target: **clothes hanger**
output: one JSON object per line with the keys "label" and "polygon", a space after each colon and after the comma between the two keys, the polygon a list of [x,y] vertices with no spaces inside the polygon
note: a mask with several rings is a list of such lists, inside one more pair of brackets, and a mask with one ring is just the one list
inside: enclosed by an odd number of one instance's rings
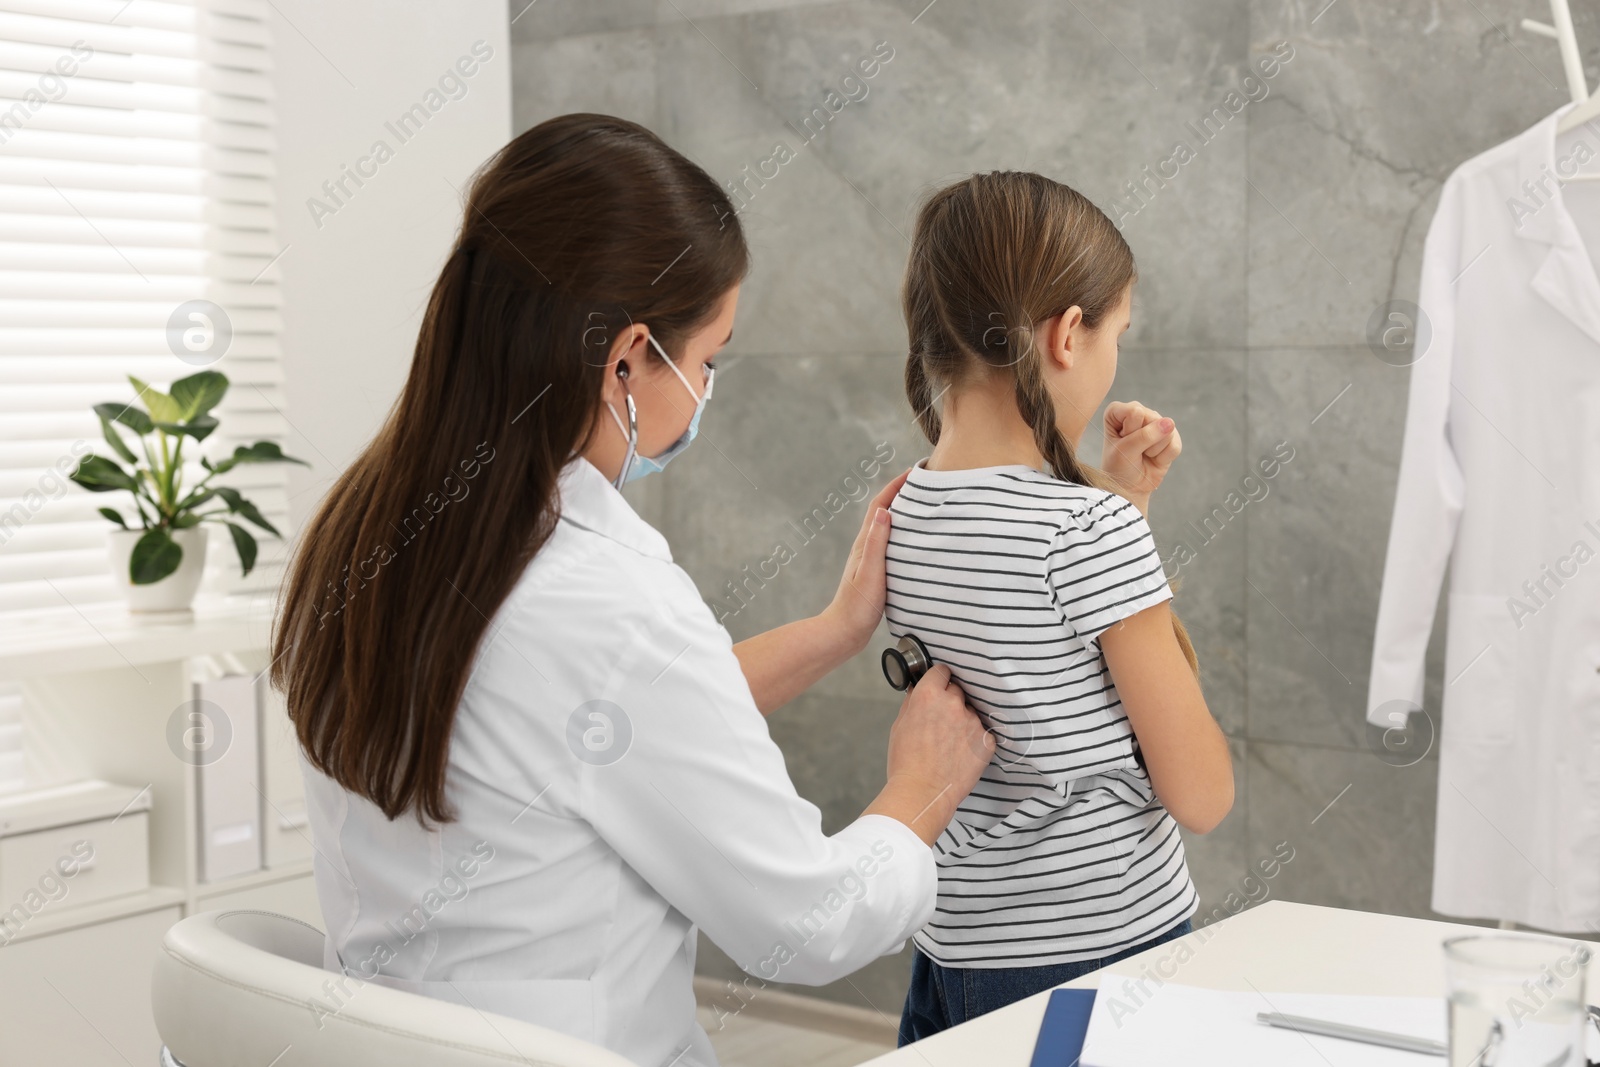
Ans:
{"label": "clothes hanger", "polygon": [[[1568,0],[1550,0],[1552,22],[1548,24],[1529,19],[1522,19],[1521,27],[1524,31],[1553,39],[1557,41],[1574,107],[1557,122],[1557,134],[1565,133],[1600,116],[1600,94],[1590,95],[1583,69]],[[1600,174],[1577,174],[1559,179],[1562,183],[1600,180]]]}

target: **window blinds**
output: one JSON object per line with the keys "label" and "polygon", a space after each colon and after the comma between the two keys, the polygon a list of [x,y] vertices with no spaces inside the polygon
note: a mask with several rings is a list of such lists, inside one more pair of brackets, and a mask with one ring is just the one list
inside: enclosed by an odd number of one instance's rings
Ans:
{"label": "window blinds", "polygon": [[[189,442],[197,478],[200,452],[217,458],[258,439],[282,440],[286,432],[279,357],[280,297],[272,190],[273,113],[265,0],[0,0],[0,619],[116,599],[106,559],[107,522],[96,509],[107,505],[133,516],[126,493],[91,494],[64,479],[82,453],[112,456],[90,407],[97,402],[133,399],[129,373],[161,388],[206,366],[228,375],[232,387],[216,413],[222,425],[198,450]],[[270,590],[282,569],[283,543],[263,536],[257,568],[243,583],[226,532],[213,528],[208,565],[210,588]],[[214,363],[168,339],[175,310],[196,299],[219,307],[232,339]],[[270,464],[242,466],[218,482],[237,486],[287,535],[286,468]]]}

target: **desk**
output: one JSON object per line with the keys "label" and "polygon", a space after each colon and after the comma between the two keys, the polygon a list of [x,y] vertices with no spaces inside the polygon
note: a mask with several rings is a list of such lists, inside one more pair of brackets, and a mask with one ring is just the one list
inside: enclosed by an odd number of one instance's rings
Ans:
{"label": "desk", "polygon": [[[1279,992],[1357,993],[1391,995],[1444,995],[1442,942],[1447,937],[1494,932],[1483,927],[1269,900],[1257,907],[1131,957],[1067,984],[1077,988],[1100,988],[1126,997],[1123,981],[1142,977],[1160,961],[1162,978],[1184,984],[1223,990]],[[1027,1067],[1050,993],[1042,993],[868,1062],[877,1067]],[[1589,969],[1589,999],[1593,1001],[1600,986],[1600,952],[1596,952]],[[1189,943],[1194,955],[1179,966],[1174,955],[1180,941]]]}

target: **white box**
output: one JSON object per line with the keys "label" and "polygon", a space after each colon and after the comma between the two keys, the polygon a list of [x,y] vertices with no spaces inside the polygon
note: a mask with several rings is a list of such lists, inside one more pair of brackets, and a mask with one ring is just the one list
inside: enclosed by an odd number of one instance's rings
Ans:
{"label": "white box", "polygon": [[44,909],[79,905],[149,889],[149,819],[150,795],[148,789],[87,781],[0,797],[0,923],[19,906],[30,915]]}
{"label": "white box", "polygon": [[210,884],[258,871],[262,868],[262,793],[260,789],[259,716],[255,685],[251,676],[240,674],[195,683],[195,701],[190,707],[196,731],[210,731],[204,744],[185,748],[186,757],[194,764],[196,779],[199,881]]}
{"label": "white box", "polygon": [[264,681],[260,682],[262,786],[267,803],[262,815],[265,864],[269,869],[301,864],[312,856],[303,781],[299,763],[299,742],[282,696]]}

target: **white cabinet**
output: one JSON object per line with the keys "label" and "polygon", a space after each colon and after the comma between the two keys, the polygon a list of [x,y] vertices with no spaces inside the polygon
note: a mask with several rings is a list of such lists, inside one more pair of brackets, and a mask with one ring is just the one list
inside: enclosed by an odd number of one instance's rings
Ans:
{"label": "white cabinet", "polygon": [[[144,891],[150,888],[150,853],[149,800],[141,789],[102,782],[86,782],[80,787],[46,792],[44,798],[28,798],[26,812],[39,828],[11,826],[0,816],[0,899],[7,909],[0,913],[0,943],[15,935],[13,925],[49,908],[60,909]],[[18,796],[0,798],[0,813],[20,807]],[[97,817],[83,817],[82,810],[89,797]]]}
{"label": "white cabinet", "polygon": [[19,888],[8,872],[39,866],[92,831],[98,860],[75,878],[72,892],[32,913],[25,927],[0,941],[0,1063],[8,1067],[154,1064],[159,1043],[150,1014],[149,977],[165,930],[183,915],[243,906],[276,911],[322,926],[313,887],[303,798],[291,726],[276,695],[261,704],[255,789],[261,796],[266,868],[234,880],[200,883],[197,858],[198,793],[193,759],[171,738],[175,722],[181,730],[195,680],[225,671],[258,675],[268,667],[269,616],[263,599],[197,606],[195,620],[177,626],[133,623],[117,604],[0,635],[0,682],[21,685],[29,789],[95,778],[147,791],[149,811],[132,811],[110,824],[0,836],[0,914],[9,909]]}
{"label": "white cabinet", "polygon": [[161,1045],[149,1009],[152,966],[166,929],[180,918],[183,910],[174,902],[162,907],[11,943],[0,950],[0,1004],[4,1005],[0,1036],[0,1063],[8,1067],[118,1067],[154,1065]]}

